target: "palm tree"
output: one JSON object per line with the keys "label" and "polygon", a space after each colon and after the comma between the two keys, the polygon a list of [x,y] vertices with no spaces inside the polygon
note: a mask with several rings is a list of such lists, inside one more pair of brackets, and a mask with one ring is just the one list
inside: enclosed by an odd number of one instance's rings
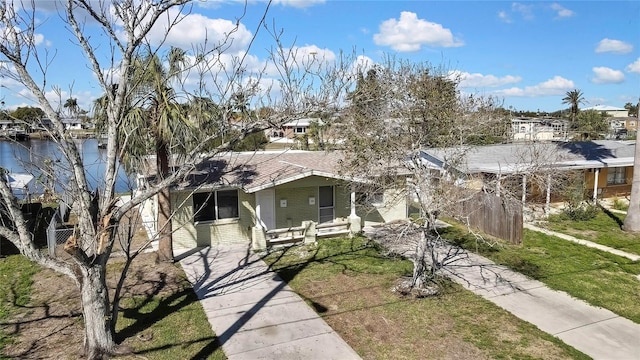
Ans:
{"label": "palm tree", "polygon": [[76,98],[70,98],[66,100],[64,105],[63,105],[65,109],[68,109],[70,115],[76,117],[79,112],[80,109],[78,105],[77,100]]}
{"label": "palm tree", "polygon": [[[127,101],[128,105],[118,129],[118,145],[122,163],[129,169],[134,169],[151,153],[156,154],[156,181],[161,182],[169,173],[169,160],[172,153],[178,153],[185,150],[188,146],[184,141],[176,143],[175,139],[183,140],[188,126],[186,109],[178,103],[176,93],[171,85],[177,79],[186,60],[185,52],[181,49],[172,48],[167,55],[168,69],[157,54],[141,54],[132,62],[131,87]],[[164,187],[158,194],[158,237],[159,241],[158,256],[161,261],[173,261],[171,210],[170,192],[168,187]],[[100,125],[100,119],[107,109],[109,96],[105,95],[94,102],[96,120]]]}
{"label": "palm tree", "polygon": [[584,99],[583,94],[579,89],[573,89],[575,90],[568,91],[562,101],[563,104],[569,104],[570,106],[571,120],[572,124],[576,124],[575,123],[576,118],[579,111],[579,105],[584,103]]}

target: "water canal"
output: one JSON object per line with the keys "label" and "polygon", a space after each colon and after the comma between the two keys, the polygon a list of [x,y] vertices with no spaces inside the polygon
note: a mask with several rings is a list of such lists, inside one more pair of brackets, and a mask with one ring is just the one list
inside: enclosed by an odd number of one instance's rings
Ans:
{"label": "water canal", "polygon": [[[30,190],[32,194],[42,193],[42,187],[36,183],[55,180],[57,192],[61,190],[68,181],[68,177],[66,162],[54,141],[34,139],[24,142],[0,141],[0,166],[12,173],[22,173],[35,175],[38,180],[32,182]],[[104,172],[106,160],[106,150],[98,147],[98,141],[94,139],[77,139],[77,144],[81,151],[87,179],[92,190],[102,186],[104,182]],[[134,178],[128,176],[122,167],[120,167],[116,184],[116,192],[127,192],[135,186]],[[54,176],[48,179],[43,174],[45,169],[53,169]]]}

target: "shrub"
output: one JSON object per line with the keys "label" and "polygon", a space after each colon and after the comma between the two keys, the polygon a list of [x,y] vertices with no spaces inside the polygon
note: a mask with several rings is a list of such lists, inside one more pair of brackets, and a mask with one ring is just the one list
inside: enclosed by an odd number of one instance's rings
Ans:
{"label": "shrub", "polygon": [[589,203],[582,202],[577,204],[573,203],[568,203],[563,210],[564,215],[569,219],[573,221],[587,221],[595,218],[598,214],[599,210],[597,206]]}

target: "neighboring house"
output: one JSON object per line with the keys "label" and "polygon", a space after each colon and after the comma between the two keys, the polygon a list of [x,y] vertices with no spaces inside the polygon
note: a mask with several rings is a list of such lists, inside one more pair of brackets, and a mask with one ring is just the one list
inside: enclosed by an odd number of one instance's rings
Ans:
{"label": "neighboring house", "polygon": [[292,140],[299,136],[303,135],[307,133],[311,124],[315,122],[321,125],[324,124],[320,118],[304,118],[291,121],[284,124],[278,129],[273,129],[269,130],[268,136],[272,142],[284,139]]}
{"label": "neighboring house", "polygon": [[558,176],[561,171],[579,171],[584,177],[584,188],[593,199],[617,196],[625,196],[630,194],[633,169],[635,141],[600,140],[588,142],[544,142],[532,144],[518,143],[474,147],[466,149],[427,149],[422,151],[422,158],[432,169],[456,174],[467,187],[481,189],[491,182],[496,193],[500,194],[500,186],[506,186],[508,181],[510,186],[518,191],[522,201],[541,200],[548,202],[552,198],[556,199],[563,195],[554,192],[549,178],[545,189],[533,189],[526,179],[535,172],[539,175],[546,170],[552,170],[549,176]]}
{"label": "neighboring house", "polygon": [[628,119],[636,120],[635,118],[619,117],[609,117],[607,119],[609,123],[609,138],[621,139],[625,139],[628,134],[627,123]]}
{"label": "neighboring house", "polygon": [[62,118],[60,119],[66,130],[82,130],[83,128],[82,124],[82,120],[77,118]]}
{"label": "neighboring house", "polygon": [[633,132],[637,131],[638,127],[638,118],[636,117],[628,117],[625,122],[625,127],[627,131],[633,131]]}
{"label": "neighboring house", "polygon": [[351,188],[351,180],[340,175],[338,171],[340,152],[328,152],[284,151],[286,152],[273,152],[230,153],[216,156],[200,165],[181,183],[171,189],[171,199],[174,213],[172,222],[174,247],[177,251],[221,243],[235,243],[251,245],[253,249],[261,249],[280,242],[306,241],[324,233],[343,232],[358,233],[363,224],[378,223],[407,218],[407,196],[397,196],[407,189],[373,195],[369,204],[358,204],[357,200],[362,198]]}
{"label": "neighboring house", "polygon": [[627,117],[629,116],[628,111],[627,109],[610,106],[602,105],[597,105],[595,106],[589,107],[581,109],[581,110],[585,111],[590,110],[594,110],[600,112],[604,112],[607,116],[616,117]]}
{"label": "neighboring house", "polygon": [[567,137],[568,125],[566,121],[557,119],[533,118],[521,117],[523,118],[515,118],[511,119],[511,141],[540,141],[566,139]]}

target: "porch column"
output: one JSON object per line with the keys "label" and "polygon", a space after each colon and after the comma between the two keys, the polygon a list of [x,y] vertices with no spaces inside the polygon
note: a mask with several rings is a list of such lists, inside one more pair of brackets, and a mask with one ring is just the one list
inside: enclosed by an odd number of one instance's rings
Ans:
{"label": "porch column", "polygon": [[527,180],[527,178],[526,174],[523,174],[522,177],[522,204],[524,208],[526,201]]}
{"label": "porch column", "polygon": [[599,172],[599,168],[596,168],[595,171],[594,181],[593,198],[593,202],[596,203],[597,201],[597,194],[598,184]]}
{"label": "porch column", "polygon": [[355,191],[352,190],[350,193],[350,216],[356,216],[356,195]]}
{"label": "porch column", "polygon": [[256,204],[256,227],[258,228],[262,228],[262,217],[260,213],[261,209],[261,208],[260,204]]}
{"label": "porch column", "polygon": [[261,218],[261,208],[260,204],[257,204],[255,209],[256,217],[255,225],[252,229],[252,250],[261,250],[266,249],[267,245],[265,230],[263,226],[263,222]]}
{"label": "porch column", "polygon": [[362,228],[362,222],[361,218],[357,216],[356,211],[356,192],[352,187],[350,194],[350,214],[348,218],[350,235],[356,234],[361,232]]}
{"label": "porch column", "polygon": [[551,183],[551,174],[548,174],[547,176],[546,187],[546,197],[545,212],[548,217],[550,210],[550,203]]}

